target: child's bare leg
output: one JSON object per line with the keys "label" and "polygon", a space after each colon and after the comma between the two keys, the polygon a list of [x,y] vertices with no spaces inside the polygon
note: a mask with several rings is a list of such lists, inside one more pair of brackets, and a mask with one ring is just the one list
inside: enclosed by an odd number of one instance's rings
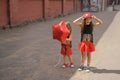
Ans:
{"label": "child's bare leg", "polygon": [[91,53],[87,53],[87,66],[90,66],[91,58]]}
{"label": "child's bare leg", "polygon": [[68,58],[70,62],[70,63],[74,63],[73,62],[72,56],[68,56]]}
{"label": "child's bare leg", "polygon": [[[86,53],[85,52],[81,52],[81,66],[84,66],[84,64],[86,57]],[[87,37],[86,33],[85,35],[84,33],[82,41],[86,41]]]}
{"label": "child's bare leg", "polygon": [[[87,53],[87,64],[89,67],[91,60],[91,53]],[[90,43],[91,39],[91,35],[88,34],[87,41],[89,41]]]}
{"label": "child's bare leg", "polygon": [[73,61],[72,56],[68,56],[68,58],[70,62],[70,66],[73,67],[74,67],[74,65]]}
{"label": "child's bare leg", "polygon": [[85,58],[86,58],[86,54],[83,52],[82,51],[81,58],[81,65],[84,66]]}
{"label": "child's bare leg", "polygon": [[65,65],[67,62],[67,56],[64,55],[63,58]]}
{"label": "child's bare leg", "polygon": [[82,52],[81,55],[81,61],[80,59],[81,64],[79,68],[77,69],[80,71],[84,69],[84,64],[86,56],[86,53]]}
{"label": "child's bare leg", "polygon": [[67,62],[67,56],[64,55],[63,57],[64,63],[62,67],[64,68],[68,66],[66,62]]}
{"label": "child's bare leg", "polygon": [[91,53],[87,53],[87,66],[86,71],[90,71],[90,67],[91,57]]}

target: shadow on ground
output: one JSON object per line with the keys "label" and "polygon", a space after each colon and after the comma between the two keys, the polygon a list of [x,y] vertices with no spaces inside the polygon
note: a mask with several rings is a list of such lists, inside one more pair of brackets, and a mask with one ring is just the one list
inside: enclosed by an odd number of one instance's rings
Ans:
{"label": "shadow on ground", "polygon": [[94,73],[101,73],[99,74],[104,73],[109,73],[120,74],[120,70],[116,70],[104,69],[99,69],[95,67],[91,67],[91,71]]}

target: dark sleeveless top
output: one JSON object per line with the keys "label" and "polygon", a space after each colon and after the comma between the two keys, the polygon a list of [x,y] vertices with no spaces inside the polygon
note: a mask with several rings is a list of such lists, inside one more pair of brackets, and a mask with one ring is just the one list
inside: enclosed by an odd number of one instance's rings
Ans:
{"label": "dark sleeveless top", "polygon": [[82,34],[92,34],[93,30],[93,28],[91,24],[89,25],[84,25],[82,32]]}
{"label": "dark sleeveless top", "polygon": [[84,25],[83,29],[81,31],[81,42],[83,38],[84,33],[85,34],[90,34],[92,38],[91,37],[91,42],[93,42],[93,29],[92,24],[88,24],[90,25]]}

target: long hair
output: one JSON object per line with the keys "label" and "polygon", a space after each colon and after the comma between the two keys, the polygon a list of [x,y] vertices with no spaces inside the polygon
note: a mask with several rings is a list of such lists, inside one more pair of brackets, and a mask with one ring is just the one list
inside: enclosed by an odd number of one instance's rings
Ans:
{"label": "long hair", "polygon": [[[83,33],[83,30],[86,25],[86,17],[83,22],[83,27],[81,29],[81,33]],[[93,30],[93,22],[91,21],[89,25],[92,26],[92,32]]]}
{"label": "long hair", "polygon": [[69,30],[71,35],[72,31],[72,28],[70,24],[70,22],[66,22],[66,26]]}

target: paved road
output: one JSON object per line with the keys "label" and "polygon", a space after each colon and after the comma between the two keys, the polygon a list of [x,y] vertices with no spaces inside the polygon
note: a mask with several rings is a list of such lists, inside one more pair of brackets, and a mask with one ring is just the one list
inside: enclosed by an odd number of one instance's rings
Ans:
{"label": "paved road", "polygon": [[[62,20],[68,21],[72,21],[78,17],[83,13],[79,12],[81,13],[77,13],[70,15],[66,16],[62,18],[58,18],[50,20],[43,22],[35,23],[24,26],[11,29],[3,30],[0,31],[0,80],[68,80],[76,71],[76,70],[79,66],[80,53],[79,53],[77,49],[77,44],[78,46],[80,36],[79,32],[80,32],[79,28],[74,26],[71,22],[71,24],[73,27],[73,57],[75,64],[75,68],[67,68],[65,69],[61,68],[62,62],[61,60],[60,64],[56,67],[53,66],[58,62],[60,49],[60,43],[57,41],[52,39],[52,35],[51,26],[52,24],[57,23]],[[92,13],[102,19],[104,22],[103,26],[99,27],[95,29],[95,32],[94,39],[96,45],[97,43],[109,26],[117,12],[115,10],[114,12],[104,11],[106,12]]]}

